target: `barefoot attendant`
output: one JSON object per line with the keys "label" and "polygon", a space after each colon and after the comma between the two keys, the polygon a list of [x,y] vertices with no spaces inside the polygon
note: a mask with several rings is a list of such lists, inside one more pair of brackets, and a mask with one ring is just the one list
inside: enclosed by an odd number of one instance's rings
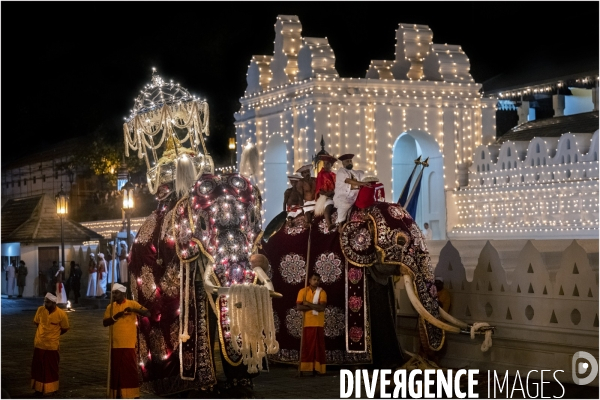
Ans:
{"label": "barefoot attendant", "polygon": [[57,297],[48,292],[44,299],[44,305],[39,307],[36,313],[33,321],[37,328],[34,343],[34,353],[31,370],[31,384],[36,396],[56,392],[59,388],[59,338],[70,329],[67,315],[64,311],[57,307]]}
{"label": "barefoot attendant", "polygon": [[326,370],[325,340],[324,329],[324,313],[327,302],[327,296],[325,292],[319,285],[321,279],[319,274],[313,273],[308,281],[309,285],[299,291],[296,304],[296,310],[304,312],[300,362],[300,373],[305,372],[312,372],[315,374],[325,374]]}
{"label": "barefoot attendant", "polygon": [[150,317],[150,312],[136,301],[125,299],[126,287],[115,282],[112,286],[112,294],[114,302],[108,306],[104,314],[103,324],[105,327],[112,326],[111,358],[110,363],[110,398],[139,398],[140,392],[138,374],[138,363],[135,349],[137,340],[137,316]]}

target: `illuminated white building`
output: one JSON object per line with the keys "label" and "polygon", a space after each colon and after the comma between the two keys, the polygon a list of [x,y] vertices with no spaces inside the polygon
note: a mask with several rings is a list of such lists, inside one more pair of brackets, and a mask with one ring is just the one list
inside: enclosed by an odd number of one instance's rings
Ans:
{"label": "illuminated white building", "polygon": [[238,155],[246,142],[257,144],[261,163],[259,185],[263,192],[266,223],[280,211],[288,175],[311,160],[318,150],[321,137],[325,140],[327,152],[337,156],[346,153],[354,153],[356,167],[376,174],[386,185],[386,195],[389,202],[397,199],[419,153],[429,158],[429,166],[423,175],[423,183],[416,220],[420,223],[429,221],[435,239],[445,239],[447,227],[458,223],[446,211],[448,202],[453,202],[452,191],[467,182],[467,172],[475,148],[482,144],[492,144],[495,139],[495,101],[479,96],[480,84],[475,83],[469,72],[469,60],[459,46],[431,44],[433,33],[427,26],[400,24],[397,32],[396,61],[373,60],[364,79],[340,78],[335,68],[335,56],[326,38],[303,38],[301,24],[296,16],[279,16],[275,28],[275,48],[273,56],[254,56],[248,68],[246,96],[240,99],[242,107],[236,115]]}
{"label": "illuminated white building", "polygon": [[[540,368],[564,370],[561,381],[571,381],[570,356],[579,349],[598,355],[598,74],[593,75],[588,101],[597,127],[583,132],[568,130],[552,137],[506,135],[505,140],[496,140],[496,108],[502,96],[484,97],[480,92],[482,86],[471,78],[469,59],[458,45],[434,44],[432,31],[427,26],[400,23],[396,33],[396,60],[373,60],[364,78],[340,78],[335,68],[335,55],[326,38],[302,38],[302,25],[296,16],[279,16],[275,24],[274,55],[253,56],[248,68],[246,92],[236,117],[238,155],[247,143],[256,145],[261,159],[257,180],[264,197],[265,223],[281,212],[288,175],[311,161],[323,136],[329,154],[355,153],[356,167],[376,174],[385,185],[387,201],[396,201],[418,156],[429,157],[430,166],[424,172],[416,219],[420,227],[427,221],[433,230],[433,240],[428,244],[436,274],[442,276],[454,297],[453,315],[468,322],[484,320],[498,327],[491,351],[482,354],[469,338],[450,336],[446,362],[450,365],[469,365],[473,368],[507,369],[512,374]],[[415,314],[401,287],[398,294],[401,327],[400,339],[404,348],[413,352],[418,341],[409,321]],[[527,100],[517,106],[521,124],[514,131],[524,128],[531,114]],[[557,124],[565,110],[564,97],[556,96],[553,100]],[[513,101],[505,101],[504,107],[516,107]]]}

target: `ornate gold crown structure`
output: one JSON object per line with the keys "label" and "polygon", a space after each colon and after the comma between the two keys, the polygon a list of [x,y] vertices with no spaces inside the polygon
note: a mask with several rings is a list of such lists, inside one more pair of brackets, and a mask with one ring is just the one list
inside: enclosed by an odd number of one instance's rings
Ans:
{"label": "ornate gold crown structure", "polygon": [[209,136],[209,110],[208,103],[193,96],[184,88],[172,82],[166,83],[154,70],[151,83],[147,84],[135,100],[134,107],[123,126],[124,130],[125,156],[129,156],[129,150],[138,151],[138,158],[144,158],[148,169],[147,175],[149,191],[154,195],[161,184],[175,181],[178,163],[190,160],[197,174],[214,173],[214,164],[206,149],[204,135]]}

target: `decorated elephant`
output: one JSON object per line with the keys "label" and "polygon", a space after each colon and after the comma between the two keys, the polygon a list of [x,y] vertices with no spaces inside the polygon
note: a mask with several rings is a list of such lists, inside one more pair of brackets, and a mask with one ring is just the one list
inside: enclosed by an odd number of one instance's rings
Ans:
{"label": "decorated elephant", "polygon": [[[219,390],[235,390],[242,393],[226,392],[225,397],[247,397],[252,387],[252,381],[266,365],[266,354],[278,351],[270,298],[278,296],[268,278],[266,257],[252,254],[255,239],[261,235],[261,203],[259,190],[240,174],[216,175],[211,157],[207,153],[203,137],[208,134],[208,104],[192,96],[181,85],[165,82],[156,72],[136,100],[132,114],[124,125],[126,156],[132,149],[146,161],[148,188],[158,201],[157,209],[145,219],[136,236],[128,258],[130,292],[132,297],[151,312],[151,316],[138,320],[137,351],[140,378],[145,388],[161,396],[186,391],[198,391],[213,396],[218,383]],[[221,365],[227,382],[217,382],[217,365]],[[214,362],[219,355],[223,363]],[[213,351],[218,341],[220,350]]]}
{"label": "decorated elephant", "polygon": [[[420,316],[418,325],[422,348],[427,352],[441,350],[445,339],[445,332],[467,333],[470,326],[445,313],[438,303],[433,271],[425,240],[420,229],[408,212],[398,204],[375,201],[371,206],[361,209],[353,207],[341,232],[329,230],[324,217],[314,217],[311,224],[307,224],[303,215],[298,216],[283,225],[270,236],[259,242],[259,252],[268,258],[272,267],[272,281],[281,293],[294,294],[306,284],[304,280],[314,272],[319,274],[328,299],[325,315],[325,343],[327,364],[347,365],[372,363],[376,368],[393,368],[403,365],[403,356],[396,338],[392,276],[403,277],[410,300]],[[301,344],[302,316],[295,308],[294,298],[274,303],[275,321],[280,350],[269,358],[277,362],[297,363]],[[490,328],[483,325],[478,334]],[[331,220],[336,219],[335,210]]]}
{"label": "decorated elephant", "polygon": [[[213,354],[214,338],[218,338],[227,382],[224,387],[238,386],[252,388],[252,381],[266,365],[265,354],[278,351],[270,300],[273,288],[267,276],[268,264],[252,261],[253,242],[262,232],[260,228],[260,196],[258,190],[245,178],[238,174],[217,175],[202,174],[187,193],[179,199],[170,184],[160,185],[157,195],[159,206],[144,222],[134,242],[130,256],[131,290],[134,299],[151,311],[152,317],[140,320],[138,336],[138,354],[142,379],[148,389],[160,395],[189,390],[212,390],[217,383]],[[237,327],[233,326],[234,289],[241,286],[253,287],[262,282],[267,301],[262,297],[263,306],[250,311],[253,315],[239,319]],[[264,351],[255,351],[257,343],[261,341]],[[239,304],[238,308],[248,309],[248,305]],[[244,320],[259,321],[253,325]]]}

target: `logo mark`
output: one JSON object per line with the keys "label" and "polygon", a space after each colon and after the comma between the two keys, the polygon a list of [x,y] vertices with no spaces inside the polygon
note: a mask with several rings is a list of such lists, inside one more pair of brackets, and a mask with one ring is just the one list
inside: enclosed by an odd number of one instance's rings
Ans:
{"label": "logo mark", "polygon": [[[574,354],[572,360],[572,377],[575,384],[580,385],[586,385],[590,383],[595,379],[598,374],[598,363],[594,357],[590,354],[584,351],[579,351]],[[577,375],[583,375],[589,372],[589,376],[581,378]]]}

